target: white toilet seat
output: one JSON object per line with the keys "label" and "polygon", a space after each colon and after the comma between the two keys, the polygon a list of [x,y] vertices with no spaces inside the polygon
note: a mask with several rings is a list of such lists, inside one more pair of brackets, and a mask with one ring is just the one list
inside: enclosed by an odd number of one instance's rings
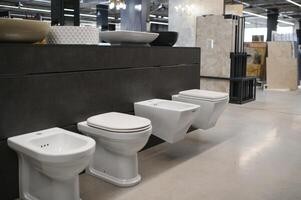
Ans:
{"label": "white toilet seat", "polygon": [[151,121],[145,118],[135,116],[121,113],[114,112],[110,112],[110,113],[101,114],[99,115],[93,116],[87,119],[87,124],[90,126],[104,130],[115,132],[125,133],[130,132],[135,132],[147,129],[151,126]]}
{"label": "white toilet seat", "polygon": [[127,140],[136,139],[140,137],[144,137],[148,135],[148,131],[152,129],[152,125],[147,128],[139,130],[139,129],[132,132],[120,132],[109,130],[102,129],[88,125],[87,122],[82,122],[78,124],[81,126],[81,130],[86,132],[87,135],[93,136],[97,138],[100,137],[106,138],[112,140]]}
{"label": "white toilet seat", "polygon": [[94,116],[87,119],[86,124],[86,128],[89,129],[90,134],[93,134],[97,136],[101,136],[110,139],[130,139],[139,137],[143,137],[146,131],[152,128],[150,120],[145,118],[135,116],[121,113],[113,112],[109,112],[111,113],[106,113]]}
{"label": "white toilet seat", "polygon": [[194,90],[189,90],[180,92],[179,95],[180,97],[192,99],[197,100],[209,101],[213,102],[224,101],[224,100],[229,98],[229,96],[227,93],[211,91],[204,90],[192,89]]}

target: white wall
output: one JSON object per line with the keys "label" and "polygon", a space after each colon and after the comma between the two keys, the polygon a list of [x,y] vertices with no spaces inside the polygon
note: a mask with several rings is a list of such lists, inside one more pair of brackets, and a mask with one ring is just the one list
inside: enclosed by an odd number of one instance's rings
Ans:
{"label": "white wall", "polygon": [[179,34],[179,38],[176,46],[186,46],[194,47],[196,40],[196,16],[207,15],[209,14],[222,15],[224,11],[224,0],[169,0],[169,31],[177,31]]}

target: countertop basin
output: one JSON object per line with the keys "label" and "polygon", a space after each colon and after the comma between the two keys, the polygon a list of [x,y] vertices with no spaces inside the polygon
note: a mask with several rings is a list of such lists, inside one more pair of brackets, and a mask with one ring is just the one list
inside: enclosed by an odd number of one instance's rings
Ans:
{"label": "countertop basin", "polygon": [[113,44],[147,44],[155,40],[159,35],[158,33],[143,32],[131,31],[103,31],[105,32],[100,32],[100,39],[106,42]]}
{"label": "countertop basin", "polygon": [[152,46],[168,46],[172,47],[177,41],[178,37],[178,33],[177,32],[167,31],[165,32],[155,32],[159,34],[159,35],[154,41],[149,44]]}
{"label": "countertop basin", "polygon": [[0,42],[5,43],[18,43],[16,42],[23,43],[33,43],[42,41],[46,36],[48,33],[50,29],[50,25],[46,22],[37,21],[33,20],[9,19],[1,18],[3,19],[0,19]]}

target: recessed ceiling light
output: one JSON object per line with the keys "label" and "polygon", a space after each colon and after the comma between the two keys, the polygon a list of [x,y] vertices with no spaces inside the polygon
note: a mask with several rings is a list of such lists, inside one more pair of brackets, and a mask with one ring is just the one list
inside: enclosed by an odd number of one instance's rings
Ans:
{"label": "recessed ceiling light", "polygon": [[291,0],[285,0],[288,2],[297,6],[301,7],[301,4],[298,3]]}

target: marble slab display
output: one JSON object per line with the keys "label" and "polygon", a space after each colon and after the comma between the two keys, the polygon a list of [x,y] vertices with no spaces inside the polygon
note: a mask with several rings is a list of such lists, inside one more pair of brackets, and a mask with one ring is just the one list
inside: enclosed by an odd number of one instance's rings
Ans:
{"label": "marble slab display", "polygon": [[[202,76],[213,77],[230,78],[231,68],[231,62],[230,53],[234,51],[235,47],[235,29],[238,21],[233,19],[225,19],[224,16],[218,15],[212,15],[208,16],[201,16],[197,17],[196,46],[201,48],[202,53],[201,58],[200,75]],[[205,78],[201,78],[201,89],[213,90],[214,91],[229,92],[230,88],[230,84],[228,80],[224,80]]]}
{"label": "marble slab display", "polygon": [[201,78],[200,83],[200,89],[205,90],[209,90],[213,91],[229,93],[230,89],[230,81],[228,80],[208,79],[210,78]]}
{"label": "marble slab display", "polygon": [[293,58],[275,57],[268,57],[267,60],[267,83],[268,89],[280,89],[297,90],[298,86],[298,76],[297,59]]}
{"label": "marble slab display", "polygon": [[298,87],[298,62],[295,56],[295,52],[294,46],[292,42],[268,42],[268,47],[267,70],[267,83],[268,89],[281,89],[296,90]]}
{"label": "marble slab display", "polygon": [[224,0],[169,0],[169,31],[175,31],[179,33],[179,37],[177,42],[175,46],[194,47],[196,43],[196,17],[204,15],[224,15]]}
{"label": "marble slab display", "polygon": [[294,47],[293,43],[291,42],[287,42],[281,41],[283,42],[268,42],[268,57],[281,57],[290,58],[295,56]]}
{"label": "marble slab display", "polygon": [[235,39],[235,28],[236,20],[226,19],[225,20],[223,16],[214,15],[210,16],[201,16],[197,17],[197,29],[196,46],[201,47],[202,51],[201,58],[201,71],[200,69],[201,76],[208,76],[221,77],[230,78],[230,67],[231,63],[230,54],[234,49]]}
{"label": "marble slab display", "polygon": [[243,16],[243,4],[226,4],[225,7],[225,14],[230,14],[239,16]]}

